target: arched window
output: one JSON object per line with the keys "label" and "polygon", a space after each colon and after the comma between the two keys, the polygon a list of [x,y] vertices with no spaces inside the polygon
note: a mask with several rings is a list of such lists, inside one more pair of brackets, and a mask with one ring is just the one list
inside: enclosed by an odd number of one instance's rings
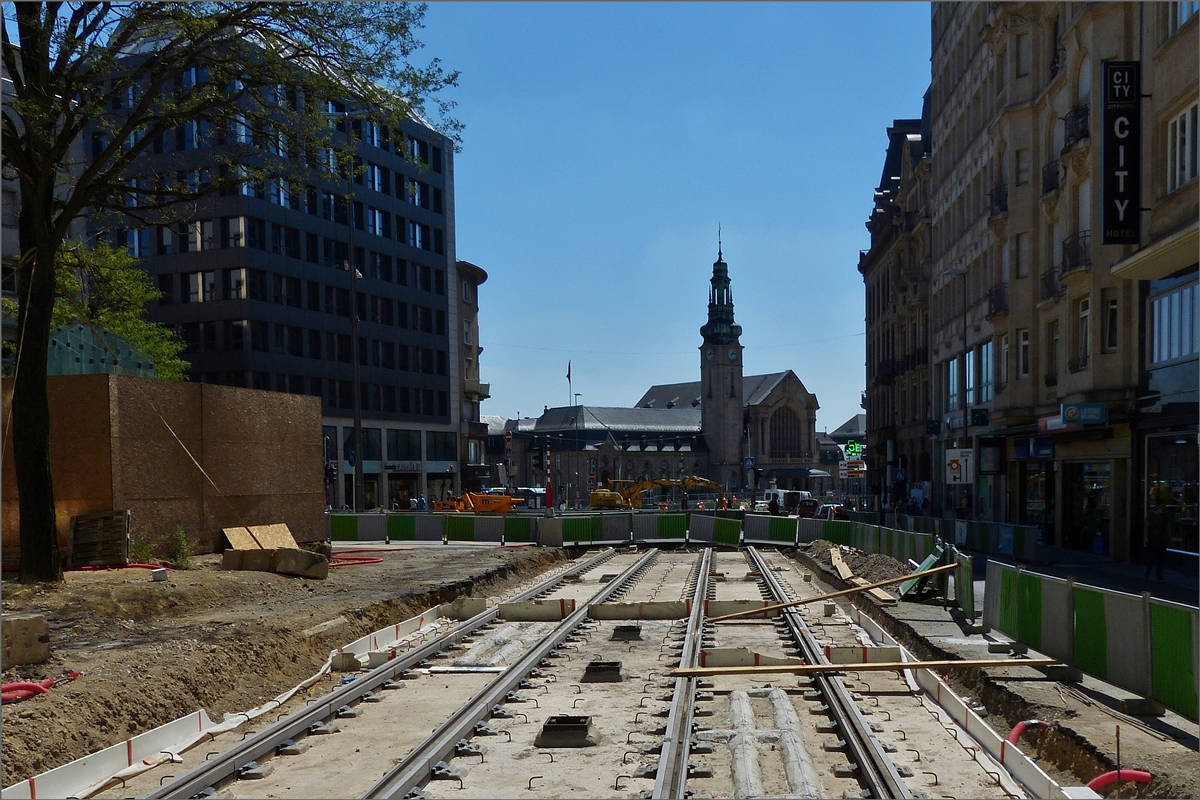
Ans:
{"label": "arched window", "polygon": [[780,407],[773,412],[770,419],[770,454],[772,458],[799,458],[802,448],[802,442],[801,425],[799,419],[793,410],[788,407]]}

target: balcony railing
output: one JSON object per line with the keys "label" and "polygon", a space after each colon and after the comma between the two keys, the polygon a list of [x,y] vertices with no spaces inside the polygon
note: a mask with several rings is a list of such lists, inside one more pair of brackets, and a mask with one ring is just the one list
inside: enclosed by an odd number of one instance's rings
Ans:
{"label": "balcony railing", "polygon": [[876,371],[876,381],[881,384],[887,385],[893,382],[899,371],[899,364],[894,360],[888,360],[880,363]]}
{"label": "balcony railing", "polygon": [[1086,370],[1088,366],[1088,355],[1081,355],[1081,356],[1068,360],[1068,370],[1072,373],[1077,373]]}
{"label": "balcony railing", "polygon": [[1086,104],[1073,109],[1064,116],[1065,131],[1063,153],[1067,152],[1079,142],[1089,137],[1090,106]]}
{"label": "balcony railing", "polygon": [[1064,290],[1061,284],[1058,268],[1054,268],[1041,274],[1041,300],[1050,300],[1062,294]]}
{"label": "balcony railing", "polygon": [[1008,212],[1008,192],[1007,185],[1002,183],[998,185],[989,192],[990,213],[991,217],[997,217]]}
{"label": "balcony railing", "polygon": [[1056,386],[1058,382],[1058,377],[1057,372],[1053,372],[1045,375],[1044,378],[1045,386],[1048,387]]}
{"label": "balcony railing", "polygon": [[1061,273],[1066,274],[1079,269],[1089,268],[1091,264],[1090,239],[1090,230],[1084,230],[1069,237],[1062,242],[1062,252]]}
{"label": "balcony railing", "polygon": [[1061,182],[1063,168],[1060,160],[1055,160],[1043,166],[1042,175],[1042,194],[1046,195],[1058,190]]}
{"label": "balcony railing", "polygon": [[988,305],[987,318],[990,319],[998,315],[1007,314],[1009,310],[1008,291],[1008,287],[1007,283],[1000,283],[990,288],[988,295]]}

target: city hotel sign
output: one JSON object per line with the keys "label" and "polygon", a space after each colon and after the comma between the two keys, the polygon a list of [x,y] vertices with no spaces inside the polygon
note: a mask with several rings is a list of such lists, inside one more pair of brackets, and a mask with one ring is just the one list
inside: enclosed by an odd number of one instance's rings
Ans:
{"label": "city hotel sign", "polygon": [[1138,244],[1140,240],[1141,196],[1141,150],[1140,61],[1103,61],[1102,78],[1104,98],[1102,148],[1102,244]]}

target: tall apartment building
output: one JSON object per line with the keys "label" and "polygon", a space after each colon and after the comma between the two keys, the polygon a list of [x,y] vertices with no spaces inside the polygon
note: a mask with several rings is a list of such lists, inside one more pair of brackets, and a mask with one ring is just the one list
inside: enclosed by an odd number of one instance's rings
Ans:
{"label": "tall apartment building", "polygon": [[[351,135],[363,169],[349,183],[315,179],[300,192],[290,192],[284,182],[243,183],[240,189],[200,200],[183,223],[105,231],[105,235],[142,259],[163,297],[148,313],[152,320],[176,327],[185,342],[191,380],[319,396],[322,401],[328,500],[335,508],[353,504],[354,458],[362,461],[364,507],[407,505],[410,497],[460,491],[461,378],[459,281],[455,270],[453,147],[425,122],[411,115],[396,131],[350,114],[334,102],[330,109],[339,140]],[[205,167],[205,148],[223,146],[201,123],[187,123],[155,143],[149,156],[179,171]],[[358,359],[362,444],[353,442],[354,359]],[[239,146],[273,146],[239,130],[231,133]],[[352,313],[358,315],[358,342],[352,341]],[[347,261],[358,271],[352,279]]]}
{"label": "tall apartment building", "polygon": [[494,484],[498,476],[494,475],[487,463],[486,450],[488,435],[488,424],[480,418],[480,404],[491,395],[489,385],[480,381],[480,357],[483,351],[479,338],[478,314],[479,306],[479,288],[488,278],[486,271],[470,262],[457,261],[455,266],[460,287],[458,316],[461,321],[461,340],[459,346],[459,368],[462,402],[460,426],[460,446],[459,457],[462,468],[462,490],[476,490]]}
{"label": "tall apartment building", "polygon": [[[932,280],[930,300],[930,343],[934,380],[934,418],[941,430],[935,470],[935,507],[964,509],[972,517],[1041,525],[1047,544],[1105,552],[1120,560],[1138,555],[1144,499],[1157,484],[1174,502],[1173,547],[1196,553],[1196,250],[1197,184],[1195,179],[1196,3],[973,3],[933,5],[932,153]],[[1102,64],[1108,61],[1142,62],[1141,137],[1141,238],[1137,244],[1106,244],[1102,219],[1117,176],[1104,173]],[[969,451],[975,465],[972,483],[947,484],[946,450]],[[1063,424],[1062,408],[1072,404],[1097,404],[1107,416],[1104,425]],[[1171,460],[1184,462],[1168,477],[1161,473]]]}
{"label": "tall apartment building", "polygon": [[883,171],[867,226],[871,236],[871,249],[860,253],[859,268],[866,286],[866,314],[867,386],[862,405],[867,410],[866,443],[867,485],[875,496],[886,497],[891,505],[911,497],[921,502],[930,497],[933,478],[933,456],[928,431],[930,395],[928,336],[931,238],[930,197],[930,103],[926,93],[920,119],[897,119],[887,131],[888,145]]}

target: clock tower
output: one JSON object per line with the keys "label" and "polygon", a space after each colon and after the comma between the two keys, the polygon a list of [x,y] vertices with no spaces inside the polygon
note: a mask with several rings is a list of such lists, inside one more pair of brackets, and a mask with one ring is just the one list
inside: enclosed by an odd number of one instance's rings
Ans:
{"label": "clock tower", "polygon": [[709,468],[708,477],[723,484],[742,483],[741,443],[743,422],[743,348],[739,341],[741,326],[734,321],[734,310],[727,265],[723,259],[719,242],[718,259],[713,265],[707,323],[699,329],[704,343],[700,346],[701,362],[701,408],[702,432],[709,449]]}

